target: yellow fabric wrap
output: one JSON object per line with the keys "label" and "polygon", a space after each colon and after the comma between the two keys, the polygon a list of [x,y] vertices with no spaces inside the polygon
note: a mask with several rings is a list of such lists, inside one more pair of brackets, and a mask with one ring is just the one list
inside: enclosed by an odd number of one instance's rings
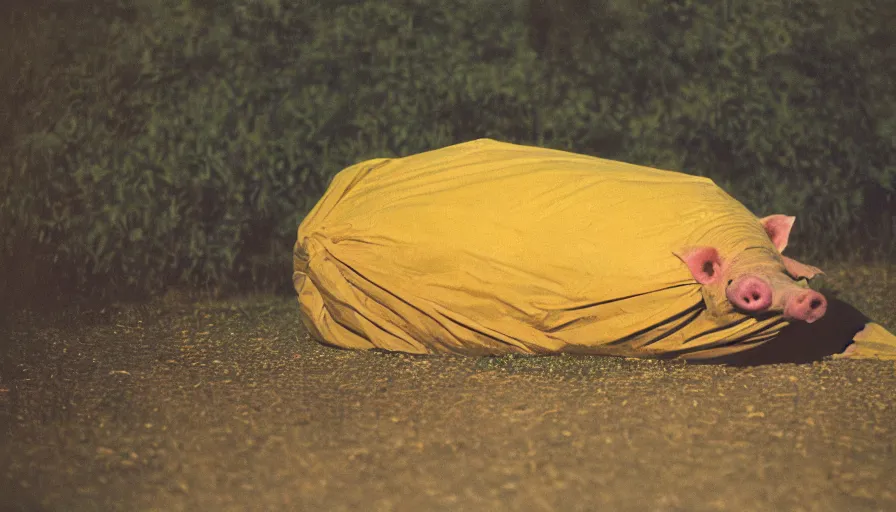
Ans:
{"label": "yellow fabric wrap", "polygon": [[888,331],[882,326],[874,322],[868,322],[862,330],[853,337],[854,345],[848,352],[848,355],[835,356],[835,358],[870,359],[896,360],[896,337]]}
{"label": "yellow fabric wrap", "polygon": [[570,352],[613,355],[706,358],[752,348],[775,336],[787,323],[777,314],[759,319],[734,311],[724,297],[708,296],[674,252],[693,246],[715,246],[723,259],[767,257],[778,254],[756,217],[709,179],[554,150],[503,143],[483,139],[402,158],[368,160],[341,171],[300,226],[294,252],[294,281],[304,325],[322,342],[343,348],[394,350],[414,353],[447,352],[481,354]]}

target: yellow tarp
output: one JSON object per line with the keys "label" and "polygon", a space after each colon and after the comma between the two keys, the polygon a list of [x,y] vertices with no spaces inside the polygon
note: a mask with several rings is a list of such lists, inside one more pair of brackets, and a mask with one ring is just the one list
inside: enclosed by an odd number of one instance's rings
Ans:
{"label": "yellow tarp", "polygon": [[880,325],[874,322],[868,322],[862,330],[853,337],[854,343],[847,350],[846,355],[840,355],[834,357],[836,358],[877,359],[896,360],[896,337],[885,329]]}
{"label": "yellow tarp", "polygon": [[576,352],[613,355],[705,358],[747,349],[774,337],[786,324],[779,314],[757,319],[734,311],[724,297],[707,297],[674,251],[694,245],[712,245],[728,255],[756,245],[776,250],[754,215],[707,179],[553,150],[479,140],[403,158],[367,160],[337,174],[323,198],[300,224],[294,255],[294,280],[304,324],[318,340],[340,347],[360,349],[377,348],[415,353],[446,352],[477,354]]}

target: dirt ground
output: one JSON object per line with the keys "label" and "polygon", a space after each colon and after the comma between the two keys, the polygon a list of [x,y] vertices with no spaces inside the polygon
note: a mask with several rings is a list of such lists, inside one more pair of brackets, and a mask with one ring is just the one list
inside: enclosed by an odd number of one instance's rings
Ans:
{"label": "dirt ground", "polygon": [[62,322],[26,315],[7,326],[0,362],[0,509],[28,511],[141,510],[523,510],[792,511],[896,510],[896,362],[843,360],[741,367],[581,356],[477,358],[340,351],[311,342],[299,325],[297,307],[292,298],[255,296],[237,300],[189,302],[171,298],[151,304],[80,315]]}

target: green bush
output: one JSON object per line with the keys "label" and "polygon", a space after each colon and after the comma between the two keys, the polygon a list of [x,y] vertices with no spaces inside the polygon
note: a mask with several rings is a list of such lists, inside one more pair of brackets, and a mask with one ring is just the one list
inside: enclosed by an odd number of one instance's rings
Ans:
{"label": "green bush", "polygon": [[155,293],[171,285],[233,289],[249,287],[289,290],[290,253],[297,226],[337,171],[364,158],[405,155],[480,137],[543,145],[710,176],[760,214],[782,211],[800,216],[797,245],[805,253],[844,256],[863,246],[866,254],[894,256],[894,118],[892,76],[893,12],[885,3],[818,0],[731,2],[584,0],[307,1],[253,0],[96,0],[89,17],[72,1],[62,12],[35,10],[11,20],[0,70],[9,96],[0,99],[0,113],[9,121],[0,128],[0,217],[4,229],[0,251],[0,291],[22,303],[25,291],[94,294]]}

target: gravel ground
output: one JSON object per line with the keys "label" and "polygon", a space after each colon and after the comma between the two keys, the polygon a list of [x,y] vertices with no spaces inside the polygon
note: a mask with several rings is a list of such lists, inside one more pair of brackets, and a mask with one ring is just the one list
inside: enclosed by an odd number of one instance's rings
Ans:
{"label": "gravel ground", "polygon": [[[8,510],[47,511],[110,510],[688,510],[896,510],[896,362],[842,360],[739,366],[579,356],[478,358],[341,351],[316,344],[301,330],[293,298],[255,296],[223,301],[185,301],[172,296],[148,305],[116,308],[54,322],[30,313],[7,325],[0,363],[0,496]],[[832,334],[843,321],[821,328]]]}

